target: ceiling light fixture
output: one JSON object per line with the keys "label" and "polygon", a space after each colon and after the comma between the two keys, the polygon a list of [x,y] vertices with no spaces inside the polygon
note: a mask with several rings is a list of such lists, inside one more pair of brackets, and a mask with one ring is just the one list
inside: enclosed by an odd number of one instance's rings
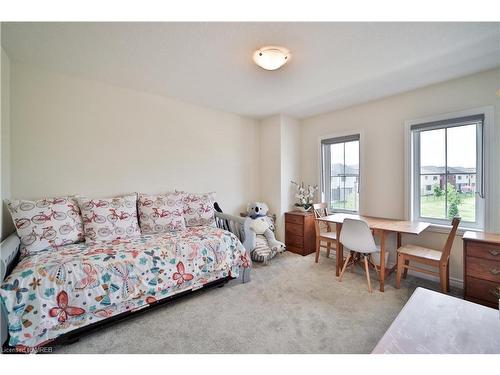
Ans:
{"label": "ceiling light fixture", "polygon": [[266,46],[258,49],[253,55],[253,59],[257,65],[266,70],[274,70],[278,69],[291,59],[291,54],[289,50],[283,47],[273,46]]}

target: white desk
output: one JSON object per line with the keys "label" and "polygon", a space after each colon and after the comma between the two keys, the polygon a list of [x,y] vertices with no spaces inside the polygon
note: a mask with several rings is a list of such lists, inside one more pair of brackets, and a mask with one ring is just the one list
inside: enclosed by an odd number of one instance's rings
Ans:
{"label": "white desk", "polygon": [[498,310],[487,307],[436,292],[418,287],[372,352],[376,354],[392,353],[397,354],[461,354],[500,353],[500,316]]}

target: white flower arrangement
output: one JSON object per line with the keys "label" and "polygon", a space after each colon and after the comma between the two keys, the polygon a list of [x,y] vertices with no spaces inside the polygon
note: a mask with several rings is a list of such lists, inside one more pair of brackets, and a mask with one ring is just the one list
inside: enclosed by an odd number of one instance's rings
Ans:
{"label": "white flower arrangement", "polygon": [[295,196],[297,199],[297,203],[294,205],[301,208],[305,211],[309,210],[312,207],[315,191],[319,189],[317,185],[307,185],[302,182],[300,184],[294,181],[291,181],[292,184],[296,186],[296,192]]}

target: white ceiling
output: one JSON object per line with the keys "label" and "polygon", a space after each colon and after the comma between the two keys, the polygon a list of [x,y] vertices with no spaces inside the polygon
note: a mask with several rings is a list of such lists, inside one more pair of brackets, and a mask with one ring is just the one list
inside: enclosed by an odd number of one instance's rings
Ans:
{"label": "white ceiling", "polygon": [[[256,118],[281,113],[301,118],[398,93],[457,77],[500,66],[500,23],[2,23],[2,45],[11,59],[86,78],[175,98],[192,103]],[[256,48],[269,44],[286,46],[294,54],[289,63],[276,72],[264,71],[252,62],[252,53]]]}

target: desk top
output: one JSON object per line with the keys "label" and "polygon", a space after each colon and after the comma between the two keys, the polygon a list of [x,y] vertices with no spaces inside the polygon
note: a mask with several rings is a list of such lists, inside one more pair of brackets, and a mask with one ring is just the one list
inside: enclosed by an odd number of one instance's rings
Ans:
{"label": "desk top", "polygon": [[468,240],[491,243],[500,244],[500,234],[470,231],[466,231],[463,236],[463,239]]}
{"label": "desk top", "polygon": [[415,221],[408,221],[392,219],[381,218],[351,214],[338,213],[317,219],[318,220],[333,223],[343,223],[345,218],[351,218],[365,221],[371,229],[376,229],[395,232],[413,234],[419,234],[431,225],[429,224],[431,223]]}
{"label": "desk top", "polygon": [[463,354],[500,353],[500,320],[499,311],[494,309],[419,287],[415,291],[401,311],[372,352],[376,354],[387,354],[391,353],[408,354]]}

